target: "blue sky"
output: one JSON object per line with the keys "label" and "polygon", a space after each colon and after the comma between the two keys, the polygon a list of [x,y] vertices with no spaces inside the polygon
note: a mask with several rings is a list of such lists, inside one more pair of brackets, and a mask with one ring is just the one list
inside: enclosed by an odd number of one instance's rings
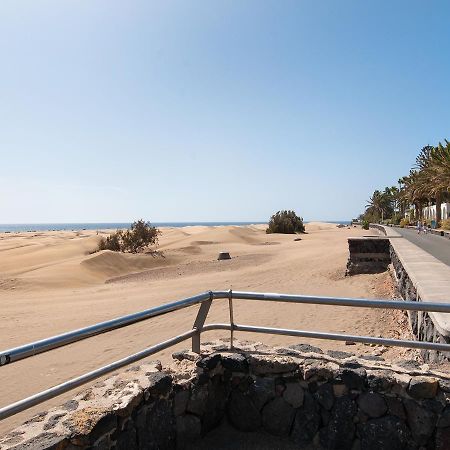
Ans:
{"label": "blue sky", "polygon": [[420,148],[450,137],[450,30],[448,23],[450,4],[445,1],[198,1],[137,1],[5,0],[0,3],[0,223],[129,221],[142,217],[151,221],[266,220],[276,209],[294,209],[307,220],[344,220],[358,215],[373,190],[395,183],[400,176],[407,174]]}

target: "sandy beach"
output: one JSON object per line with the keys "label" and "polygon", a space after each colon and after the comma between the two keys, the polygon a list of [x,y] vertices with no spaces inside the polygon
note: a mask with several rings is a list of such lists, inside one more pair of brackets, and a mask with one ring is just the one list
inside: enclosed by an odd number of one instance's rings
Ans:
{"label": "sandy beach", "polygon": [[[238,226],[163,228],[158,249],[162,254],[119,254],[108,251],[93,253],[101,236],[109,233],[92,231],[64,232],[0,233],[0,348],[5,349],[212,289],[227,289],[337,296],[379,298],[392,298],[392,284],[388,274],[344,276],[348,254],[347,237],[371,234],[358,228],[337,228],[335,224],[309,223],[299,242],[293,235],[266,234],[264,225]],[[0,369],[0,402],[2,406],[139,350],[191,328],[197,311],[195,307],[144,322],[22,361]],[[397,315],[382,311],[313,305],[291,305],[279,303],[235,301],[235,322],[255,325],[340,332],[398,337]],[[2,422],[0,426],[0,433],[7,431],[48,406],[59,404],[72,395],[69,393]],[[316,340],[309,342],[324,349],[338,349],[359,354],[373,353],[374,347]],[[237,334],[238,339],[258,340],[270,345],[298,343],[298,339],[280,336]],[[228,321],[228,304],[224,301],[216,301],[208,317],[209,321]],[[174,348],[153,357],[167,364]],[[232,260],[217,261],[218,252],[230,251]],[[226,332],[210,332],[201,338],[228,337]],[[177,348],[186,348],[190,343],[183,343]]]}

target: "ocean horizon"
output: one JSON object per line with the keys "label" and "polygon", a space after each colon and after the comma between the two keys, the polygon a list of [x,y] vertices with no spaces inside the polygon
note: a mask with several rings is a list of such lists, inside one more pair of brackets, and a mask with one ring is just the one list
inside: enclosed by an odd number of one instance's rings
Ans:
{"label": "ocean horizon", "polygon": [[[70,231],[93,230],[115,229],[126,228],[130,227],[131,223],[104,222],[102,223],[42,223],[8,224],[0,224],[0,233],[50,231]],[[233,225],[238,226],[262,224],[266,224],[268,221],[249,221],[207,222],[196,222],[152,222],[152,225],[158,227],[175,227],[198,226],[225,226]],[[328,221],[322,220],[321,222],[333,223],[346,225],[352,223],[349,221]],[[311,222],[313,221],[305,221],[305,223]]]}

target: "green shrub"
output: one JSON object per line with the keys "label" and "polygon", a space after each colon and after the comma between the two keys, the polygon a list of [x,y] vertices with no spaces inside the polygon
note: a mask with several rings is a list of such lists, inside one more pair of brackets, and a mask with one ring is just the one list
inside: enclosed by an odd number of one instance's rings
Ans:
{"label": "green shrub", "polygon": [[367,230],[369,229],[369,221],[365,220],[363,220],[361,224],[362,224],[362,229]]}
{"label": "green shrub", "polygon": [[133,223],[130,229],[124,231],[122,230],[118,230],[106,238],[102,238],[99,243],[98,250],[108,250],[135,253],[141,252],[150,245],[157,245],[158,241],[158,237],[161,233],[160,230],[154,227],[149,223],[141,219]]}
{"label": "green shrub", "polygon": [[404,228],[404,227],[409,225],[409,220],[406,218],[402,218],[399,223],[400,227],[403,228]]}
{"label": "green shrub", "polygon": [[450,219],[445,219],[440,222],[440,228],[441,228],[445,230],[450,230]]}
{"label": "green shrub", "polygon": [[298,217],[294,211],[286,210],[282,210],[271,216],[266,233],[280,233],[287,234],[304,233],[305,229],[302,218]]}

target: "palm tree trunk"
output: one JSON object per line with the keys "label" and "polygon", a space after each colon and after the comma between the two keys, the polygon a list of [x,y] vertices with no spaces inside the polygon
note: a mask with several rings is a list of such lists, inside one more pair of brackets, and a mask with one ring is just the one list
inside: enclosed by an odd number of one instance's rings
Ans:
{"label": "palm tree trunk", "polygon": [[442,219],[441,210],[441,194],[439,191],[436,196],[436,226],[439,227],[439,223],[440,223]]}

